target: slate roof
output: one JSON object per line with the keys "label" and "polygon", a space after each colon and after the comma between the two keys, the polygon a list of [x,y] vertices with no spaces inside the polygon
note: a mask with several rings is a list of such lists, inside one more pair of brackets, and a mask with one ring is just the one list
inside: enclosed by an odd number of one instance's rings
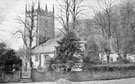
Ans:
{"label": "slate roof", "polygon": [[51,39],[44,43],[34,48],[32,51],[33,55],[35,52],[35,54],[38,53],[36,54],[41,53],[52,53],[56,50],[55,47],[59,45],[58,44],[57,41],[61,38],[53,38],[55,39]]}

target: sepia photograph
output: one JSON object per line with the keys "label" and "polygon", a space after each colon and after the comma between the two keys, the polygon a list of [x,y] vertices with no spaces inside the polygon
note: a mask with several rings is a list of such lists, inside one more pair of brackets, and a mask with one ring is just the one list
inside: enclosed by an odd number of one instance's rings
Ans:
{"label": "sepia photograph", "polygon": [[0,0],[0,84],[135,84],[135,0]]}

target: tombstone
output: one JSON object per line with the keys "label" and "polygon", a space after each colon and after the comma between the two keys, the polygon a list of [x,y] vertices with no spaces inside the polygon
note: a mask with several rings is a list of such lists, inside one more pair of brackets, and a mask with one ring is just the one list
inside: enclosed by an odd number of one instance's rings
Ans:
{"label": "tombstone", "polygon": [[61,78],[55,82],[57,83],[55,84],[72,84],[69,80]]}

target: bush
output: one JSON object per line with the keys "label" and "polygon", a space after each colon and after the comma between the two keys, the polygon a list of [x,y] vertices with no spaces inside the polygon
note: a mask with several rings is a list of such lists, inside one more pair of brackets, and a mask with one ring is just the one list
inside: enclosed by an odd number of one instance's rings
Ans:
{"label": "bush", "polygon": [[8,50],[7,50],[3,53],[4,54],[0,56],[0,65],[1,63],[0,67],[1,67],[3,72],[6,74],[12,74],[16,71],[20,70],[21,68],[22,62],[20,58],[16,56],[16,52],[14,50],[10,49]]}
{"label": "bush", "polygon": [[131,62],[130,61],[126,59],[120,59],[119,58],[118,63],[124,64],[122,63],[126,64]]}
{"label": "bush", "polygon": [[89,65],[89,67],[87,67],[88,72],[89,70],[92,71],[117,71],[130,70],[135,70],[135,65],[133,64],[111,64],[107,65]]}
{"label": "bush", "polygon": [[[69,72],[75,63],[80,61],[80,59],[79,55],[81,51],[80,46],[80,41],[79,43],[80,40],[75,34],[74,32],[68,32],[63,38],[58,41],[57,42],[59,46],[56,47],[56,55],[55,60],[54,58],[55,63],[60,63],[64,64],[64,67],[62,66],[64,69],[65,71],[65,67],[69,70]],[[67,68],[67,65],[71,67],[69,67]]]}
{"label": "bush", "polygon": [[97,64],[101,61],[99,59],[98,46],[94,40],[88,40],[86,43],[86,51],[84,52],[86,52],[84,57],[83,58],[83,63],[84,61],[87,65],[87,63],[90,64],[88,63],[93,64]]}

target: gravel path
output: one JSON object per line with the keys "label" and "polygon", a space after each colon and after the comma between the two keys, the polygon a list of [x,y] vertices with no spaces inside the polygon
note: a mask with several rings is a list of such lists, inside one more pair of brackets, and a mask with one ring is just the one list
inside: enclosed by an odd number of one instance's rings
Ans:
{"label": "gravel path", "polygon": [[[72,82],[72,84],[135,84],[135,78],[127,78],[129,79],[124,79],[110,80],[105,80],[97,81],[93,81],[79,82]],[[34,82],[32,83],[5,83],[8,84],[57,84],[54,82]],[[0,84],[4,84],[2,83],[0,83]]]}

